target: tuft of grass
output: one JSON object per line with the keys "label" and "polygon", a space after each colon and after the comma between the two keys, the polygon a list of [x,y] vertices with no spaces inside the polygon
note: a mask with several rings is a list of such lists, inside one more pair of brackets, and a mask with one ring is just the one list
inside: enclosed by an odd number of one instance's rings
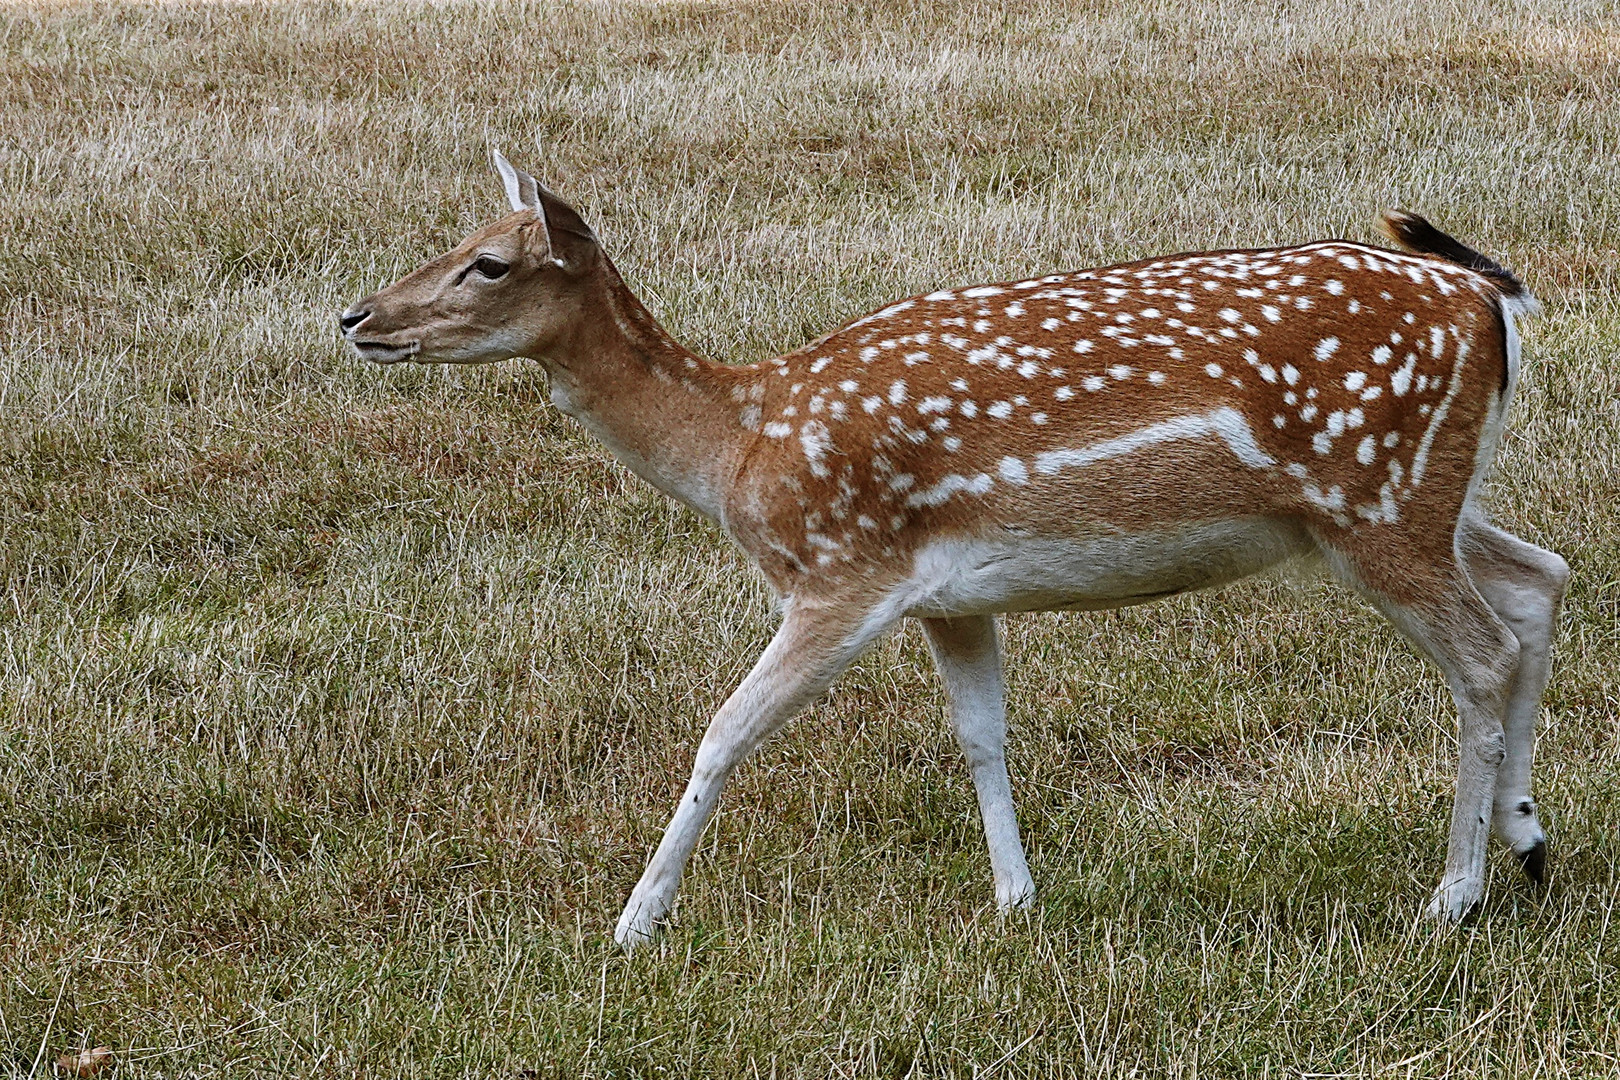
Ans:
{"label": "tuft of grass", "polygon": [[[982,5],[723,3],[496,4],[48,4],[0,7],[0,962],[0,1075],[39,1075],[34,1063],[80,1046],[115,1046],[121,1076],[1576,1076],[1613,1074],[1620,1059],[1619,812],[1620,340],[1620,14],[1611,3],[1363,0]],[[339,347],[334,314],[498,212],[492,142],[582,205],[634,285],[677,335],[712,355],[746,361],[783,351],[889,299],[926,289],[1181,250],[1372,234],[1379,207],[1413,207],[1517,269],[1545,300],[1491,498],[1503,523],[1567,556],[1575,571],[1545,713],[1536,788],[1554,840],[1552,886],[1534,893],[1499,856],[1485,911],[1455,934],[1414,921],[1440,868],[1452,786],[1453,716],[1438,678],[1361,605],[1319,581],[1275,579],[1126,612],[1008,620],[1012,773],[1042,899],[1030,917],[996,918],[975,804],[918,634],[890,639],[736,776],[690,870],[674,924],[658,948],[625,958],[607,938],[616,912],[661,831],[706,720],[770,636],[770,598],[719,532],[640,484],[550,408],[536,368],[372,370]]]}

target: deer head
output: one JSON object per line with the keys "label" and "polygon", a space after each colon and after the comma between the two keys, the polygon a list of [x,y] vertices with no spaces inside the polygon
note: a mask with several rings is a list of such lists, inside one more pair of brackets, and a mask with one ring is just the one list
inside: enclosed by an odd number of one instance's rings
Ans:
{"label": "deer head", "polygon": [[476,232],[451,251],[429,261],[391,285],[355,303],[339,317],[342,334],[361,357],[379,363],[484,363],[524,356],[542,358],[569,337],[606,261],[594,233],[573,208],[495,151],[492,155],[513,211],[500,220]]}

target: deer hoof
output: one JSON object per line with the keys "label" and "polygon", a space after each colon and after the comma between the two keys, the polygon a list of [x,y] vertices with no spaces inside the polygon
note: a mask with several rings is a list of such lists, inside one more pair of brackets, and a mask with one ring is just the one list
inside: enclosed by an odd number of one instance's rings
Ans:
{"label": "deer hoof", "polygon": [[1444,884],[1435,891],[1425,910],[1426,917],[1433,921],[1453,926],[1460,924],[1476,913],[1481,905],[1483,897],[1483,882],[1458,881],[1448,884]]}

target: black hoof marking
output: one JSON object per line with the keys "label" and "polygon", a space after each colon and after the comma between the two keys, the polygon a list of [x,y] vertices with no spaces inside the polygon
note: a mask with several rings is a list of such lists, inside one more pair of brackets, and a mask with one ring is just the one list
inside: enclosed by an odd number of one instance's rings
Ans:
{"label": "black hoof marking", "polygon": [[1483,898],[1475,901],[1465,910],[1457,916],[1453,925],[1460,928],[1472,926],[1476,923],[1484,908]]}
{"label": "black hoof marking", "polygon": [[1545,840],[1541,840],[1525,852],[1515,854],[1524,872],[1534,884],[1539,886],[1545,883],[1547,845]]}

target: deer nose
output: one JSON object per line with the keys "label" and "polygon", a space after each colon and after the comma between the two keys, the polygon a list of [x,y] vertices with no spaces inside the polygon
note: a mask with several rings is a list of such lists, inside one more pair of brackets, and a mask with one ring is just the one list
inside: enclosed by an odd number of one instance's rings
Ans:
{"label": "deer nose", "polygon": [[340,317],[340,324],[342,331],[346,334],[354,330],[371,315],[370,309],[355,310],[351,309],[342,313]]}

